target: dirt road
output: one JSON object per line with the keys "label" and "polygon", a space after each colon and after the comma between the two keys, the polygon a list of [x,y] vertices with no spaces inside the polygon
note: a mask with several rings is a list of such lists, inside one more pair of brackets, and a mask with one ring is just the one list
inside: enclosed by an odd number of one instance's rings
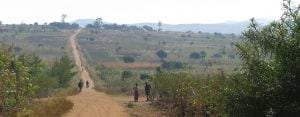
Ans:
{"label": "dirt road", "polygon": [[90,83],[90,87],[88,88],[84,87],[82,92],[77,95],[68,97],[74,104],[73,108],[70,112],[65,114],[64,117],[125,117],[129,116],[124,107],[121,106],[118,102],[118,101],[111,97],[103,93],[96,92],[93,88],[94,84],[89,74],[84,66],[81,62],[80,55],[78,48],[79,48],[75,41],[76,37],[76,35],[80,33],[81,30],[77,30],[69,39],[69,43],[72,49],[72,50],[76,64],[80,69],[81,71],[81,77],[84,81],[88,80]]}

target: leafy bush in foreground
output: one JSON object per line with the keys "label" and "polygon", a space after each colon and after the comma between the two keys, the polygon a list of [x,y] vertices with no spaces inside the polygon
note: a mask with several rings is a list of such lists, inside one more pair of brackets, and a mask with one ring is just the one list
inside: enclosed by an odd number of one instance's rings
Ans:
{"label": "leafy bush in foreground", "polygon": [[30,102],[32,96],[33,96],[35,91],[37,87],[32,82],[32,78],[30,73],[30,69],[27,68],[25,64],[28,60],[27,59],[23,61],[18,60],[13,56],[12,56],[8,50],[0,50],[0,74],[1,72],[0,81],[0,113],[4,113],[4,115],[8,115],[13,114],[23,108],[26,104]]}
{"label": "leafy bush in foreground", "polygon": [[226,111],[229,116],[250,116],[248,117],[257,116],[299,116],[300,112],[300,65],[299,67],[300,59],[300,13],[299,15],[300,7],[293,8],[290,0],[286,0],[283,5],[285,10],[282,19],[260,28],[257,23],[252,19],[249,28],[243,33],[244,37],[241,43],[236,45],[240,56],[243,62],[241,74],[237,76],[233,76],[229,82],[225,91],[226,101],[225,107]]}
{"label": "leafy bush in foreground", "polygon": [[173,108],[175,106],[176,116],[203,116],[209,113],[215,115],[218,113],[222,113],[223,109],[221,105],[223,104],[222,87],[223,89],[225,79],[220,75],[213,75],[209,78],[202,76],[196,76],[189,73],[174,73],[162,71],[163,72],[157,72],[154,76],[152,83],[153,83],[153,97],[157,97],[159,101],[160,100],[167,103],[172,105]]}

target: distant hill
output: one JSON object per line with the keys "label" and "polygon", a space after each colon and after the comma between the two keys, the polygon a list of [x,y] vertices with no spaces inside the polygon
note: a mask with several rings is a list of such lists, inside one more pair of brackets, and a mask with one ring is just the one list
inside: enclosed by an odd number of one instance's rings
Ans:
{"label": "distant hill", "polygon": [[[162,24],[162,29],[165,31],[174,31],[183,32],[190,31],[197,32],[199,31],[204,32],[215,33],[213,32],[226,33],[232,33],[239,34],[244,30],[245,30],[248,25],[251,22],[249,21],[229,21],[224,23],[206,24],[178,24],[174,25],[168,24]],[[79,19],[72,22],[77,23],[81,26],[82,27],[83,27],[90,23],[94,23],[94,19]],[[158,29],[158,27],[157,23],[137,23],[135,24],[127,24],[130,25],[135,25],[141,27],[145,25],[153,27],[154,29]],[[258,19],[259,24],[264,25],[269,23],[270,21],[271,20],[262,19]]]}

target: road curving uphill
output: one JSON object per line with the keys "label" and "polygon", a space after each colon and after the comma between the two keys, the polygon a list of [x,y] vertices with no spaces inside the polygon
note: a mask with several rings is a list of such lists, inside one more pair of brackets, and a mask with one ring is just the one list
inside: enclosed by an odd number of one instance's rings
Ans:
{"label": "road curving uphill", "polygon": [[118,102],[118,101],[108,95],[104,93],[98,92],[93,89],[94,85],[94,84],[88,72],[84,66],[81,62],[80,55],[80,51],[78,51],[78,46],[75,41],[77,35],[80,33],[81,29],[77,30],[70,36],[69,41],[72,51],[76,65],[80,68],[81,76],[84,82],[88,79],[90,86],[89,88],[84,87],[82,91],[82,92],[77,95],[67,97],[67,99],[71,100],[74,104],[74,108],[64,115],[64,117],[127,117],[129,116],[124,107],[121,106]]}

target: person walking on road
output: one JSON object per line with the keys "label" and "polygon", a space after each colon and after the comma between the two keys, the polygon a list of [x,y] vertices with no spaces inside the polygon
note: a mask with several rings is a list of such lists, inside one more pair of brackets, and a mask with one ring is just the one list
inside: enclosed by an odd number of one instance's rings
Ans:
{"label": "person walking on road", "polygon": [[151,85],[146,82],[145,83],[145,92],[147,99],[146,101],[149,101],[150,95]]}
{"label": "person walking on road", "polygon": [[89,82],[90,81],[86,80],[86,88],[89,88]]}
{"label": "person walking on road", "polygon": [[82,91],[83,83],[82,79],[81,79],[78,84],[79,92],[81,92]]}
{"label": "person walking on road", "polygon": [[137,83],[136,82],[136,86],[133,88],[134,92],[134,101],[137,102],[138,102],[138,99],[139,95]]}

